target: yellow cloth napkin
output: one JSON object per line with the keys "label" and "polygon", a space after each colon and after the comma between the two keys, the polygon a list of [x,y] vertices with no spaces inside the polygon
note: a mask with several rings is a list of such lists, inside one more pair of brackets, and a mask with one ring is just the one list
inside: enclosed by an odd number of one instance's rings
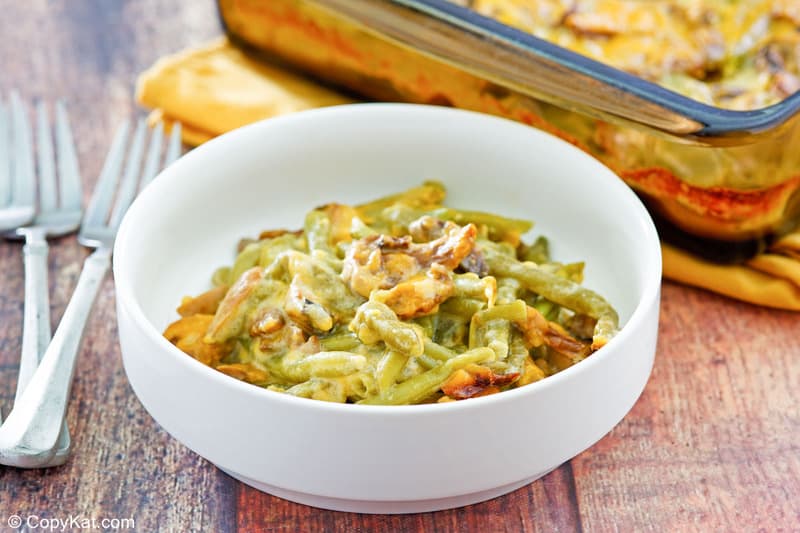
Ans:
{"label": "yellow cloth napkin", "polygon": [[139,77],[137,84],[137,99],[142,105],[156,110],[149,120],[164,120],[167,125],[177,120],[181,122],[184,141],[192,145],[197,145],[225,132],[259,120],[302,110],[339,104],[352,103],[353,100],[282,68],[252,59],[222,38],[200,48],[190,49],[159,60]]}
{"label": "yellow cloth napkin", "polygon": [[[161,59],[139,77],[136,96],[142,105],[152,109],[151,120],[163,120],[167,125],[176,120],[181,122],[184,140],[187,144],[196,145],[225,132],[258,120],[307,109],[354,101],[299,75],[269,64],[251,59],[223,38],[203,47],[189,50]],[[665,277],[759,305],[800,311],[800,230],[779,240],[768,251],[742,265],[724,266],[710,263],[668,245],[662,245]]]}
{"label": "yellow cloth napkin", "polygon": [[[662,243],[663,269],[664,277],[687,284],[703,288],[737,299],[760,305],[790,310],[800,311],[800,246],[784,252],[774,246],[769,253],[760,254],[742,265],[719,265],[705,261],[672,246]],[[800,232],[788,236],[796,241],[800,241]]]}

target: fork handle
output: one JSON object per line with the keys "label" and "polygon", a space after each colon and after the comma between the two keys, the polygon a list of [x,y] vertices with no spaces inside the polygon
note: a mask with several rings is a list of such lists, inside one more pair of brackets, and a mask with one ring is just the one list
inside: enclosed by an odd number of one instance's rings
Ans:
{"label": "fork handle", "polygon": [[[48,271],[48,258],[49,248],[44,231],[27,228],[24,232],[26,242],[23,248],[25,279],[25,293],[22,344],[19,371],[15,396],[15,402],[19,400],[35,372],[51,338]],[[65,420],[61,429],[53,464],[64,462],[69,455],[71,444],[70,434]]]}
{"label": "fork handle", "polygon": [[14,447],[19,451],[15,457],[0,457],[0,459],[13,460],[17,466],[38,467],[53,456],[64,418],[71,385],[75,362],[86,323],[101,283],[110,265],[111,250],[102,246],[86,259],[76,287],[51,342],[48,347],[35,374],[3,425],[0,449]]}
{"label": "fork handle", "polygon": [[26,244],[23,248],[25,279],[25,290],[22,345],[19,372],[15,397],[15,402],[19,400],[37,368],[39,364],[39,358],[44,352],[51,337],[48,289],[48,270],[47,261],[49,248],[43,231],[30,229],[25,231]]}

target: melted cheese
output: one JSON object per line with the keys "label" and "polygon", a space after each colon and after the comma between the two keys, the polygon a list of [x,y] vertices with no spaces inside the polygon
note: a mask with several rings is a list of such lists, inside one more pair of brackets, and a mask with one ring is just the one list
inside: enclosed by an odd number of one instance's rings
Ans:
{"label": "melted cheese", "polygon": [[480,13],[559,45],[657,83],[702,102],[733,109],[755,109],[775,103],[800,89],[798,62],[800,55],[800,2],[792,0],[474,0],[469,5]]}

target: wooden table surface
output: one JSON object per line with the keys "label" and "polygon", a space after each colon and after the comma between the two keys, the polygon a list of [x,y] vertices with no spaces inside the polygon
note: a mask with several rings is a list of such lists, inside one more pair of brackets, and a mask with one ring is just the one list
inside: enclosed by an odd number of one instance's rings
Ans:
{"label": "wooden table surface", "polygon": [[[136,531],[559,531],[800,530],[800,315],[751,306],[695,289],[664,282],[658,350],[653,376],[637,405],[613,431],[593,447],[531,485],[494,500],[456,510],[401,516],[372,516],[325,511],[287,502],[240,484],[174,440],[151,419],[136,399],[123,372],[117,338],[113,283],[109,275],[100,292],[79,357],[68,418],[74,441],[74,454],[65,466],[44,470],[20,470],[0,466],[0,529],[6,530],[8,516],[134,518]],[[87,198],[101,166],[113,129],[126,117],[140,112],[132,100],[135,76],[160,56],[204,41],[220,33],[213,1],[143,0],[0,1],[0,94],[17,87],[27,100],[64,98],[69,103]],[[7,415],[13,398],[21,336],[23,291],[21,245],[0,241],[0,406]],[[71,236],[52,243],[50,261],[51,312],[54,328],[73,289],[86,251]]]}

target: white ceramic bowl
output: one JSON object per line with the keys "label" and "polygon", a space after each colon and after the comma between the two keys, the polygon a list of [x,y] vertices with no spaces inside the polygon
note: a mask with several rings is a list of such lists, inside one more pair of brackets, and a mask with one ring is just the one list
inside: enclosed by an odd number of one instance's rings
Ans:
{"label": "white ceramic bowl", "polygon": [[[641,202],[614,174],[590,156],[548,134],[514,122],[459,110],[411,105],[367,104],[317,110],[266,121],[231,132],[194,150],[164,171],[130,208],[117,238],[114,259],[120,339],[125,369],[135,393],[152,417],[179,441],[246,484],[290,500],[329,509],[387,513],[435,510],[477,502],[514,490],[547,473],[599,440],[629,411],[643,389],[651,371],[656,343],[661,265],[656,231]],[[326,202],[356,203],[412,186],[434,177],[448,186],[447,204],[536,220],[535,232],[550,236],[556,260],[586,260],[586,285],[605,295],[619,311],[625,327],[607,346],[576,366],[532,385],[486,397],[445,404],[395,407],[344,405],[297,398],[243,383],[210,369],[175,348],[161,336],[182,296],[206,290],[213,269],[232,260],[237,239],[273,227],[301,227],[305,211]]]}

